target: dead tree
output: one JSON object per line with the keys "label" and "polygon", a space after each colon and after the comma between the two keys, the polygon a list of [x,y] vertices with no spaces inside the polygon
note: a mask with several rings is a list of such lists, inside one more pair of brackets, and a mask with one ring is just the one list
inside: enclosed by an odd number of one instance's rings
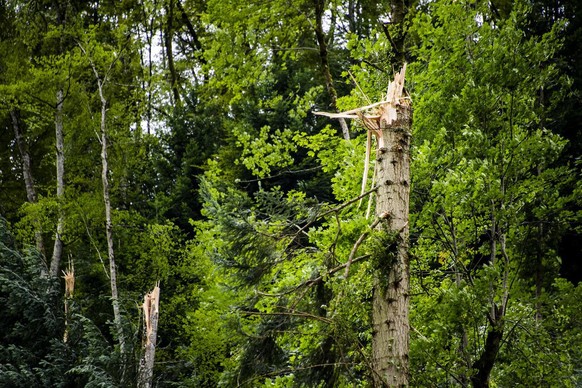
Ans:
{"label": "dead tree", "polygon": [[[400,72],[396,74],[394,80],[390,85],[385,100],[374,104],[341,113],[316,113],[335,118],[355,118],[360,119],[371,135],[375,135],[377,144],[376,159],[376,216],[381,221],[376,224],[392,237],[390,245],[386,247],[385,255],[378,260],[374,278],[372,320],[373,329],[372,348],[372,362],[374,387],[401,387],[408,386],[409,378],[409,321],[408,317],[409,303],[408,217],[409,213],[410,167],[409,149],[411,134],[411,100],[403,95],[406,63]],[[367,171],[369,163],[367,159],[365,170]]]}
{"label": "dead tree", "polygon": [[143,355],[140,361],[139,369],[138,384],[138,388],[152,388],[154,362],[157,339],[157,330],[159,315],[159,303],[160,289],[158,283],[151,292],[144,296],[144,301],[142,306],[143,310],[143,324],[144,328]]}

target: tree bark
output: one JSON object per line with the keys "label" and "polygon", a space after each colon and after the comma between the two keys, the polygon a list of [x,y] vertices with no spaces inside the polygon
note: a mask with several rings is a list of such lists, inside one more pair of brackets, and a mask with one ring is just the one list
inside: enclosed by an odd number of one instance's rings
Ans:
{"label": "tree bark", "polygon": [[102,104],[101,111],[101,137],[102,149],[101,153],[102,165],[102,174],[103,196],[105,208],[105,224],[110,272],[110,277],[111,297],[114,316],[114,322],[117,332],[121,353],[125,354],[125,338],[122,325],[119,303],[116,276],[116,268],[114,252],[113,237],[113,231],[111,215],[111,208],[108,175],[109,171],[108,166],[107,141],[106,122],[106,110],[107,102],[103,95],[102,87],[100,84],[99,89]]}
{"label": "tree bark", "polygon": [[470,379],[474,388],[489,388],[489,383],[490,375],[500,348],[504,329],[503,320],[503,313],[502,308],[498,308],[494,304],[493,308],[496,312],[493,318],[485,341],[485,345],[480,357],[473,364],[473,368],[478,372]]}
{"label": "tree bark", "polygon": [[182,22],[187,28],[192,40],[188,41],[193,50],[193,52],[198,53],[196,56],[200,63],[204,64],[208,63],[202,54],[202,45],[199,39],[198,34],[180,1],[181,0],[177,0],[176,3]]}
{"label": "tree bark", "polygon": [[153,372],[157,339],[157,331],[159,315],[159,301],[160,289],[158,284],[152,291],[152,292],[144,296],[143,310],[144,316],[144,352],[141,360],[140,361],[138,377],[138,388],[149,388],[153,386]]}
{"label": "tree bark", "polygon": [[178,85],[178,76],[175,67],[173,51],[174,20],[174,0],[168,0],[168,5],[166,6],[167,18],[165,29],[163,32],[164,40],[164,44],[166,52],[168,67],[170,78],[170,84],[175,105],[181,105],[181,100]]}
{"label": "tree bark", "polygon": [[384,120],[380,119],[380,128],[383,145],[377,150],[378,183],[376,215],[386,220],[385,225],[389,233],[396,233],[396,238],[392,252],[393,257],[386,257],[378,265],[374,282],[373,301],[373,315],[372,359],[374,371],[374,387],[408,387],[409,377],[409,323],[408,316],[409,294],[408,222],[409,208],[410,170],[409,150],[411,134],[411,109],[409,105],[396,104],[396,119],[387,125]]}
{"label": "tree bark", "polygon": [[[20,115],[18,109],[11,109],[10,114],[16,141],[22,161],[22,167],[28,202],[33,203],[37,203],[38,198],[35,188],[31,165],[31,159],[24,141],[22,130],[20,126]],[[37,249],[43,257],[43,264],[41,270],[41,276],[46,277],[47,275],[47,265],[45,261],[45,250],[40,223],[36,226],[35,235],[35,240]]]}
{"label": "tree bark", "polygon": [[[315,31],[317,43],[318,43],[321,68],[325,79],[326,88],[331,98],[331,108],[337,112],[337,92],[334,86],[333,79],[330,70],[328,56],[328,51],[325,34],[323,30],[323,19],[325,0],[314,0],[316,19]],[[341,126],[344,139],[348,140],[350,139],[349,128],[344,118],[339,118],[340,126]]]}
{"label": "tree bark", "polygon": [[101,104],[100,131],[102,170],[102,177],[103,195],[105,211],[105,226],[108,251],[111,298],[114,317],[114,325],[117,332],[121,355],[125,355],[125,337],[123,329],[118,296],[115,258],[114,254],[113,235],[113,231],[111,215],[111,209],[108,174],[109,173],[107,147],[107,128],[106,124],[107,114],[107,100],[105,96],[104,88],[108,81],[108,76],[116,61],[111,62],[109,69],[105,73],[102,79],[92,59],[87,53],[83,46],[79,44],[80,49],[88,58],[96,80]]}
{"label": "tree bark", "polygon": [[[505,260],[505,265],[502,283],[503,291],[503,295],[499,304],[494,301],[495,289],[493,284],[490,285],[490,291],[491,295],[490,300],[491,306],[487,316],[490,325],[480,357],[473,363],[472,367],[476,372],[471,378],[472,385],[476,388],[488,388],[491,373],[501,346],[504,329],[504,318],[509,296],[508,281],[509,259],[506,252],[505,234],[501,232],[497,226],[497,222],[494,205],[492,204],[491,216],[490,241],[490,260],[492,266],[497,264],[497,240],[499,239],[501,252]],[[502,183],[502,192],[504,191],[504,187]]]}
{"label": "tree bark", "polygon": [[52,257],[50,266],[49,277],[54,278],[59,277],[59,271],[63,248],[62,235],[64,227],[64,219],[62,207],[62,203],[64,198],[64,150],[63,127],[63,117],[62,113],[63,95],[63,90],[59,88],[56,95],[57,102],[56,106],[55,119],[56,156],[57,190],[58,214],[58,218]]}

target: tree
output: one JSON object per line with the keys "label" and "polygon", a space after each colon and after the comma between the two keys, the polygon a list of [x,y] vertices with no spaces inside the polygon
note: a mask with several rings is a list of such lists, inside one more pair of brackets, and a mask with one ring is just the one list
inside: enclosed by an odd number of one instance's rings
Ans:
{"label": "tree", "polygon": [[373,335],[372,342],[372,361],[374,368],[374,385],[379,387],[384,386],[395,387],[408,386],[409,378],[409,320],[408,316],[409,304],[409,253],[408,234],[409,212],[410,162],[409,152],[411,135],[411,108],[403,93],[406,64],[395,77],[388,90],[387,105],[383,106],[378,123],[372,123],[375,128],[367,128],[379,134],[377,156],[377,176],[378,186],[376,200],[376,217],[385,220],[384,231],[392,237],[387,242],[385,257],[377,257],[377,268],[374,274],[374,284],[372,314]]}
{"label": "tree", "polygon": [[[125,386],[139,380],[161,386],[516,386],[577,386],[581,381],[580,285],[575,285],[580,222],[579,137],[579,7],[563,0],[483,1],[334,0],[250,1],[185,0],[103,2],[35,0],[2,2],[0,14],[0,213],[8,221],[0,226],[0,297],[6,317],[0,324],[0,386]],[[411,129],[393,131],[368,110],[348,126],[313,115],[313,111],[345,111],[384,100],[386,83],[405,60],[408,64],[407,89],[412,99],[401,100],[401,114],[410,100],[416,109]],[[158,279],[164,291],[160,306],[156,363],[150,353],[140,369],[141,300]],[[62,260],[68,257],[75,263],[75,298],[60,291]],[[374,142],[366,125],[386,132],[367,168],[364,160]],[[399,318],[400,335],[392,335],[386,321]],[[45,263],[38,252],[43,244],[52,263]],[[405,174],[410,152],[411,176]]]}
{"label": "tree", "polygon": [[[34,182],[32,171],[30,155],[29,153],[23,137],[23,133],[21,129],[22,122],[20,118],[19,110],[15,108],[10,110],[10,114],[15,138],[22,160],[22,171],[24,179],[28,201],[33,204],[38,202],[38,198]],[[37,230],[33,233],[35,234],[36,246],[42,257],[45,255],[44,242],[41,229],[37,221]],[[41,276],[47,276],[46,269],[43,265],[41,272]]]}
{"label": "tree", "polygon": [[[538,240],[539,255],[532,255],[526,248],[530,237],[537,233],[524,210],[540,200],[553,210],[536,212],[547,233],[563,228],[564,205],[570,200],[557,188],[567,181],[568,169],[555,164],[566,142],[543,126],[546,106],[537,104],[540,90],[560,86],[556,70],[551,60],[559,43],[556,39],[561,24],[542,37],[525,37],[520,26],[528,12],[527,4],[516,4],[506,19],[496,18],[486,4],[435,4],[427,14],[419,15],[416,29],[422,43],[416,52],[419,58],[414,78],[417,121],[415,127],[419,143],[415,158],[413,183],[418,196],[415,202],[418,210],[415,226],[418,236],[414,253],[419,259],[416,263],[419,279],[415,287],[422,296],[415,303],[422,304],[425,298],[434,298],[449,292],[456,298],[465,298],[459,313],[470,318],[464,322],[451,316],[441,323],[457,333],[457,339],[446,345],[457,352],[441,359],[441,364],[447,364],[456,381],[466,384],[470,380],[475,387],[489,386],[505,341],[510,341],[519,331],[516,326],[508,326],[515,313],[533,299],[520,285],[524,267],[536,265],[530,260],[542,256],[547,264],[556,268],[556,252]],[[433,283],[422,276],[433,272],[454,282]],[[488,330],[471,335],[473,328],[484,325]],[[422,318],[416,315],[415,327],[422,326]],[[476,306],[481,306],[480,315],[474,315]]]}

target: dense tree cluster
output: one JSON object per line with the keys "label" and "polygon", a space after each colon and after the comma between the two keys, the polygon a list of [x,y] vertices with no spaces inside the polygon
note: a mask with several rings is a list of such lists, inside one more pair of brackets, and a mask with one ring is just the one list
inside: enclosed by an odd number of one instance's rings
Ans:
{"label": "dense tree cluster", "polygon": [[[331,120],[312,112],[348,110],[382,100],[394,72],[407,62],[406,91],[413,107],[408,258],[410,267],[409,365],[402,369],[410,386],[579,386],[582,382],[582,186],[580,182],[582,102],[582,8],[575,2],[564,0],[432,0],[287,0],[283,1],[183,0],[106,1],[0,0],[0,382],[0,386],[19,387],[135,386],[248,387],[356,387],[383,386],[373,359],[372,301],[379,272],[393,265],[395,237],[374,216],[374,158],[361,196],[367,134],[361,121]],[[161,289],[155,365],[151,382],[140,378],[147,323],[140,304],[158,281]]]}

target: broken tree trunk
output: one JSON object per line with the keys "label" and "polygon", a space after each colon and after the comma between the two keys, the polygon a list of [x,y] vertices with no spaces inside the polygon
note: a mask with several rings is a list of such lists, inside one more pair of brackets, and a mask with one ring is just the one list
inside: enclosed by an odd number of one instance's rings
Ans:
{"label": "broken tree trunk", "polygon": [[395,235],[395,242],[385,258],[379,263],[374,281],[373,304],[373,328],[372,351],[375,386],[403,387],[408,386],[409,374],[408,354],[409,350],[409,323],[408,316],[409,294],[408,222],[409,208],[410,168],[409,150],[411,135],[411,108],[408,100],[401,101],[405,67],[397,74],[386,99],[389,103],[382,106],[381,116],[378,122],[382,144],[377,151],[377,179],[378,185],[376,211],[377,217],[386,217],[385,227],[389,233]]}
{"label": "broken tree trunk", "polygon": [[393,242],[386,249],[386,257],[379,258],[374,279],[372,323],[373,327],[372,354],[373,381],[375,387],[408,387],[409,377],[409,322],[408,317],[409,295],[408,224],[409,206],[410,172],[409,150],[411,135],[411,100],[403,95],[406,63],[400,72],[396,74],[394,80],[390,85],[385,100],[374,104],[340,113],[314,112],[318,114],[335,118],[359,118],[366,127],[377,139],[376,179],[378,188],[376,192],[376,214],[379,220],[384,220],[378,224],[389,234],[393,236]]}
{"label": "broken tree trunk", "polygon": [[73,297],[75,281],[74,265],[70,260],[67,270],[63,271],[63,277],[65,281],[64,309],[65,317],[65,329],[63,337],[63,341],[65,344],[68,340],[70,319],[69,305]]}
{"label": "broken tree trunk", "polygon": [[143,344],[144,348],[143,355],[140,361],[139,369],[138,384],[138,388],[152,388],[154,362],[157,339],[157,330],[159,315],[159,297],[160,293],[159,282],[151,292],[144,296],[144,301],[142,306],[143,310],[144,339]]}

